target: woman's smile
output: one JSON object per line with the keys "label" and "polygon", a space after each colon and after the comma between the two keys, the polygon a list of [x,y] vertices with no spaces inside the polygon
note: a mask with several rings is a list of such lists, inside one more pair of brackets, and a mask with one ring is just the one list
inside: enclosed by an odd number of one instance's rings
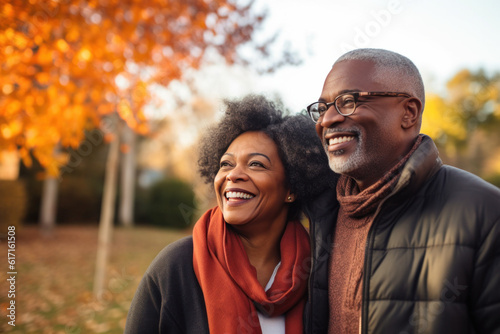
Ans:
{"label": "woman's smile", "polygon": [[251,200],[255,198],[255,195],[251,193],[241,189],[226,189],[225,192],[225,196],[224,196],[227,202],[227,205],[239,205],[244,204]]}

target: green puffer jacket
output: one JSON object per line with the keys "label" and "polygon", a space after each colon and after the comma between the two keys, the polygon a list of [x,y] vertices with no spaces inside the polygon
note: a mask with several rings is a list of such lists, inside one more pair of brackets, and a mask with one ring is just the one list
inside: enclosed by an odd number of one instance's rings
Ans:
{"label": "green puffer jacket", "polygon": [[[448,166],[443,166],[433,141],[425,135],[422,143],[406,164],[395,190],[378,207],[374,222],[368,234],[365,253],[361,323],[361,333],[401,334],[414,333],[500,333],[500,190],[470,173]],[[311,204],[306,211],[311,220],[312,270],[309,285],[309,297],[304,316],[306,333],[327,334],[328,322],[328,268],[338,207],[334,192],[330,191]]]}

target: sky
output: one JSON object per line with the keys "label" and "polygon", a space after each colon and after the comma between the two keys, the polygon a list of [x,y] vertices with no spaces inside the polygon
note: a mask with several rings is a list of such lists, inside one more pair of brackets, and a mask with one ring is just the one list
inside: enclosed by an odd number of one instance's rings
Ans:
{"label": "sky", "polygon": [[298,112],[319,97],[325,77],[336,59],[349,50],[360,47],[383,48],[405,55],[414,62],[421,72],[427,91],[444,93],[446,82],[461,69],[466,68],[473,70],[483,68],[490,72],[500,71],[500,2],[492,0],[467,1],[463,0],[341,0],[256,0],[256,9],[268,9],[268,18],[260,33],[263,37],[276,31],[280,32],[276,47],[288,42],[303,60],[300,66],[282,68],[272,75],[258,75],[254,73],[236,69],[228,77],[218,75],[217,69],[208,69],[214,79],[208,85],[217,97],[237,97],[249,92],[269,95],[278,94],[293,112]]}

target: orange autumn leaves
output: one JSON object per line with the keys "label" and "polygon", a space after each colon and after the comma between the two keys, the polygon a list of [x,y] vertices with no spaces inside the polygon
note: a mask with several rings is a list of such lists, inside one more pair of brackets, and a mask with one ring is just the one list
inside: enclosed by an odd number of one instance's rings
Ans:
{"label": "orange autumn leaves", "polygon": [[211,1],[155,0],[129,1],[105,0],[60,0],[56,1],[34,0],[14,0],[0,5],[0,151],[17,149],[26,164],[30,165],[31,154],[53,175],[57,175],[60,166],[65,163],[65,157],[57,154],[57,146],[77,148],[84,137],[84,130],[98,126],[103,117],[116,112],[138,133],[148,133],[147,121],[143,113],[144,106],[150,101],[149,87],[154,84],[168,85],[172,80],[180,78],[187,69],[198,67],[207,49],[215,50],[229,62],[244,62],[237,53],[237,47],[250,41],[253,31],[265,17],[251,12],[252,3],[242,6],[226,0]]}

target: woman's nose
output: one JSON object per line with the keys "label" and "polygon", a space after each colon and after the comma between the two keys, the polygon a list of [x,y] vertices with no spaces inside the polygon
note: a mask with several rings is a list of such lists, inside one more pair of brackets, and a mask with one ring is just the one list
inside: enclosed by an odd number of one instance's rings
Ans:
{"label": "woman's nose", "polygon": [[236,165],[231,171],[230,170],[226,176],[226,179],[232,182],[243,181],[248,179],[248,176],[244,170],[240,165]]}

